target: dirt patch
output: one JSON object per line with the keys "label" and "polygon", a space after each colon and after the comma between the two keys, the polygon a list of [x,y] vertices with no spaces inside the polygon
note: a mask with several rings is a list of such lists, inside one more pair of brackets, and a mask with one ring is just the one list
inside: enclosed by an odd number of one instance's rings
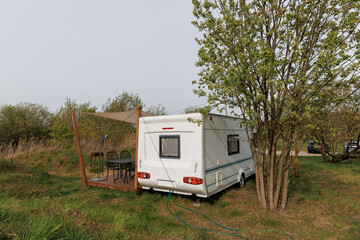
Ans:
{"label": "dirt patch", "polygon": [[106,229],[107,228],[103,225],[95,221],[90,221],[85,213],[82,212],[77,210],[68,210],[67,213],[68,217],[69,216],[75,221],[76,225],[85,227],[86,228],[90,230],[95,232],[99,232],[100,230],[105,231]]}

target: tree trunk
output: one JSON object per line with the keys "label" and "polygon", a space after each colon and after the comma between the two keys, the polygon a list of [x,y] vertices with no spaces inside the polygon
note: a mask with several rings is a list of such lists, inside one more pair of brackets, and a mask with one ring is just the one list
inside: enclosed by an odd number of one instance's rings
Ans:
{"label": "tree trunk", "polygon": [[264,167],[263,153],[262,155],[263,150],[262,147],[258,147],[260,148],[256,155],[257,155],[255,165],[256,173],[258,182],[259,192],[260,195],[258,195],[259,201],[261,205],[264,209],[267,209],[266,194],[264,178],[264,170],[263,165]]}
{"label": "tree trunk", "polygon": [[287,200],[288,186],[290,181],[289,180],[289,174],[290,162],[290,158],[291,144],[289,148],[288,147],[288,151],[286,154],[286,162],[284,172],[283,184],[282,195],[281,199],[280,208],[281,210],[285,210],[287,204]]}
{"label": "tree trunk", "polygon": [[[337,162],[346,160],[350,158],[353,151],[351,153],[347,154],[333,155],[327,152],[322,149],[319,149],[320,152],[323,158],[326,162],[337,163]],[[331,159],[328,157],[331,156]],[[360,150],[360,147],[359,148]]]}
{"label": "tree trunk", "polygon": [[289,168],[287,168],[286,170],[285,168],[284,175],[284,180],[283,184],[282,195],[281,199],[280,208],[281,210],[285,210],[287,203],[287,198],[288,188],[289,182],[290,182],[288,177],[289,175]]}
{"label": "tree trunk", "polygon": [[[252,129],[250,127],[250,137],[251,135],[250,142],[250,146],[255,165],[256,186],[258,200],[263,209],[267,209],[266,199],[265,194],[264,176],[263,165],[263,156],[262,151],[263,151],[259,137],[255,137],[255,136]],[[256,146],[258,146],[257,152],[256,150]]]}
{"label": "tree trunk", "polygon": [[284,140],[284,146],[280,156],[279,162],[279,166],[277,176],[276,188],[274,196],[274,204],[275,208],[279,207],[280,203],[280,197],[281,189],[284,195],[284,191],[285,187],[287,192],[287,185],[288,187],[287,183],[286,186],[284,184],[288,181],[288,174],[283,174],[289,169],[285,169],[288,163],[288,155],[290,150],[291,144],[291,140],[292,131],[288,130]]}
{"label": "tree trunk", "polygon": [[319,149],[320,152],[323,158],[326,162],[331,162],[331,161],[328,156],[323,149]]}
{"label": "tree trunk", "polygon": [[[259,202],[262,208],[267,209],[274,210],[281,209],[285,209],[287,201],[287,197],[289,181],[288,179],[289,175],[290,158],[291,142],[292,131],[293,130],[289,129],[284,139],[284,147],[280,156],[278,164],[278,170],[276,162],[277,158],[276,153],[276,142],[275,138],[269,143],[268,160],[268,169],[264,169],[264,161],[265,157],[263,153],[266,150],[259,139],[257,143],[258,148],[256,149],[254,144],[250,144],[251,148],[254,158],[256,174],[256,182],[257,194]],[[267,170],[265,175],[264,170]]]}
{"label": "tree trunk", "polygon": [[268,199],[270,210],[274,210],[276,207],[276,205],[274,205],[274,181],[275,175],[274,177],[275,172],[276,152],[276,143],[275,139],[272,139],[271,150],[270,152],[269,150],[270,157],[269,155],[269,160],[268,179],[269,183],[268,188]]}

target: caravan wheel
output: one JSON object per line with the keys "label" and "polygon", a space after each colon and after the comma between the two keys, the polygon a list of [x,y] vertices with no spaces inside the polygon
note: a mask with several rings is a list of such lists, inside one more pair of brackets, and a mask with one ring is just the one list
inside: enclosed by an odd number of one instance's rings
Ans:
{"label": "caravan wheel", "polygon": [[245,178],[244,174],[241,174],[239,184],[240,188],[242,188],[245,184]]}

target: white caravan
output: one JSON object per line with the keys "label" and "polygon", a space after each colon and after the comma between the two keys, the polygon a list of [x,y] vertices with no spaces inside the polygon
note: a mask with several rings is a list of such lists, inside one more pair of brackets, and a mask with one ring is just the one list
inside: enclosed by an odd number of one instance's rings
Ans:
{"label": "white caravan", "polygon": [[237,183],[242,186],[247,178],[255,173],[255,167],[245,129],[241,125],[240,119],[232,117],[210,114],[205,117],[200,113],[163,116],[145,117],[140,118],[139,123],[138,164],[138,181],[144,189],[151,189],[167,192],[172,189],[176,193],[188,195],[195,194],[199,197],[208,197]]}

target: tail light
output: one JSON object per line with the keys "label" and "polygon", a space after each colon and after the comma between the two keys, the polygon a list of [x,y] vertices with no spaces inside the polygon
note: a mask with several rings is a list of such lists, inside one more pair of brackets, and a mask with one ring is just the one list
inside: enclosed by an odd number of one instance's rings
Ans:
{"label": "tail light", "polygon": [[137,174],[138,178],[145,179],[149,179],[150,178],[150,174],[145,172],[138,172]]}
{"label": "tail light", "polygon": [[195,177],[184,177],[183,180],[184,183],[195,185],[198,185],[203,183],[203,179]]}

